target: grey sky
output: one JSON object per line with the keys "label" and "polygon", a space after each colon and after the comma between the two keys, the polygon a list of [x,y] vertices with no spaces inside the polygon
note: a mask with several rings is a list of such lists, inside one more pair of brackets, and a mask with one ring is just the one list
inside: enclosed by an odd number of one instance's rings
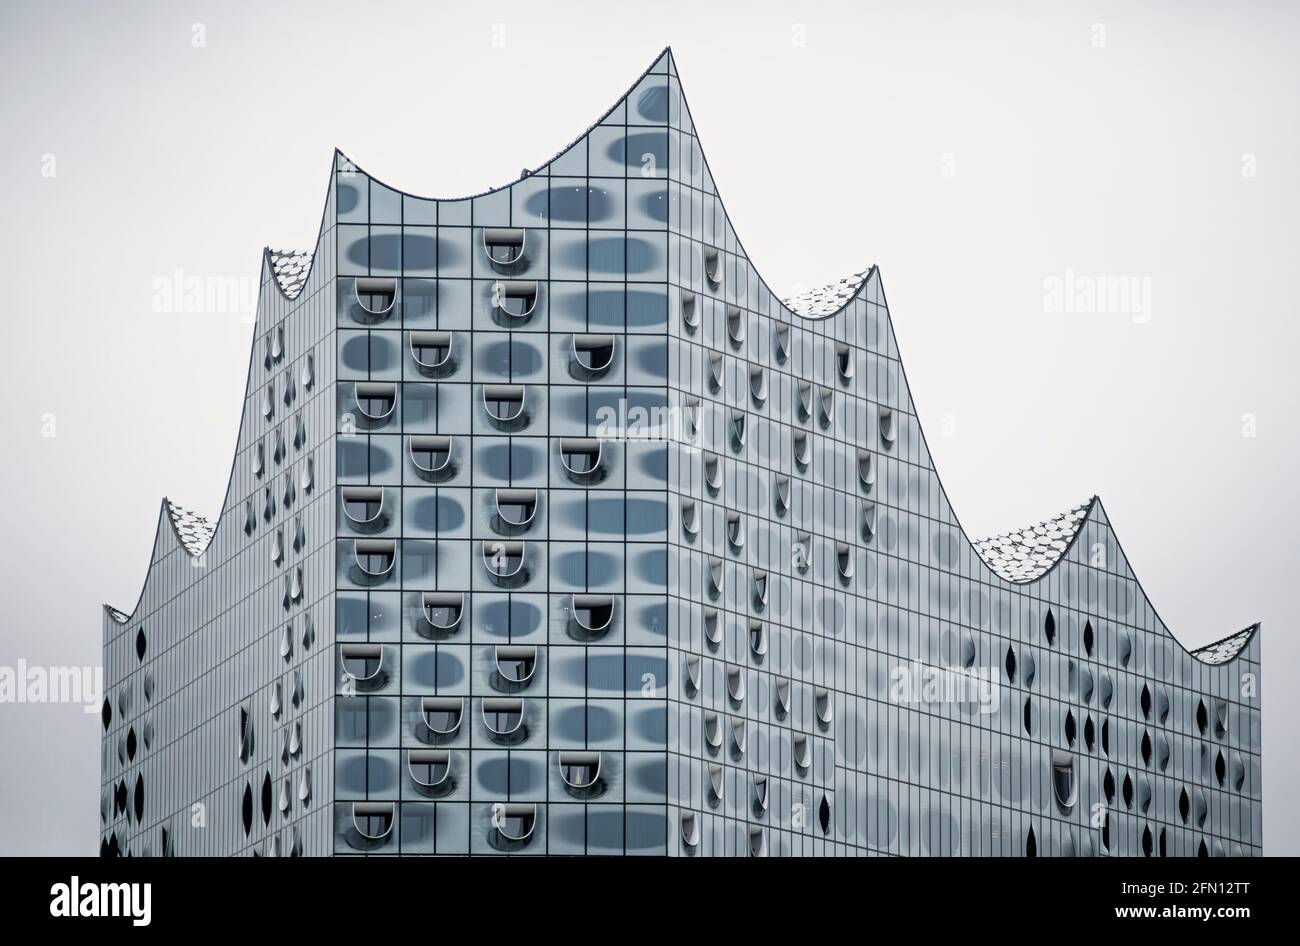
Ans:
{"label": "grey sky", "polygon": [[[210,516],[223,498],[238,422],[252,325],[238,313],[155,312],[154,281],[183,275],[256,282],[261,246],[311,247],[319,220],[331,151],[337,145],[382,181],[430,197],[478,193],[548,159],[606,109],[666,45],[672,45],[704,147],[739,236],[773,288],[793,292],[879,262],[906,368],[939,471],[963,524],[974,536],[1028,524],[1099,493],[1145,589],[1178,638],[1193,647],[1263,620],[1266,851],[1300,854],[1295,721],[1299,717],[1295,518],[1300,388],[1295,379],[1300,190],[1300,8],[1284,3],[663,3],[646,6],[549,3],[6,3],[0,10],[0,254],[9,291],[0,337],[9,376],[4,432],[1,666],[98,664],[101,602],[130,608],[140,590],[162,494]],[[97,842],[98,718],[70,705],[0,705],[0,853],[92,853]],[[1095,287],[1097,277],[1132,279],[1135,294],[1124,312],[1052,312],[1054,286]]]}

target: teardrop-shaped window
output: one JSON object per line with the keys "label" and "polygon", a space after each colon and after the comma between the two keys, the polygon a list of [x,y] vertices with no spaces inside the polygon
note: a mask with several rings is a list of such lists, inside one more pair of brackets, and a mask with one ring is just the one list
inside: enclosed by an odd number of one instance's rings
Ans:
{"label": "teardrop-shaped window", "polygon": [[1051,758],[1053,791],[1057,804],[1063,813],[1067,813],[1072,810],[1077,801],[1077,783],[1074,759],[1072,755],[1053,749]]}
{"label": "teardrop-shaped window", "polygon": [[710,803],[715,806],[721,802],[725,796],[725,782],[723,766],[718,764],[709,764],[708,769]]}
{"label": "teardrop-shaped window", "polygon": [[757,661],[761,661],[768,651],[768,636],[765,624],[761,621],[751,621],[749,631],[750,651]]}
{"label": "teardrop-shaped window", "polygon": [[720,719],[717,713],[705,713],[703,720],[705,740],[710,750],[716,752],[722,744],[722,732]]}
{"label": "teardrop-shaped window", "polygon": [[702,256],[705,276],[713,288],[720,286],[722,279],[722,265],[721,254],[718,248],[710,246],[704,246]]}
{"label": "teardrop-shaped window", "polygon": [[789,714],[791,705],[791,681],[784,679],[778,679],[775,686],[776,703],[774,709],[778,719],[783,719]]}
{"label": "teardrop-shaped window", "polygon": [[1072,710],[1066,712],[1064,723],[1064,733],[1067,745],[1072,747],[1076,739],[1076,722]]}
{"label": "teardrop-shaped window", "polygon": [[749,841],[749,850],[750,856],[757,857],[767,857],[767,844],[766,833],[761,826],[750,826],[748,835]]}
{"label": "teardrop-shaped window", "polygon": [[880,440],[887,448],[892,446],[898,437],[897,422],[894,418],[894,412],[886,407],[879,407],[878,412],[880,420]]}
{"label": "teardrop-shaped window", "polygon": [[683,844],[692,849],[698,846],[700,839],[699,823],[696,814],[692,812],[681,812],[681,831]]}
{"label": "teardrop-shaped window", "polygon": [[1046,641],[1049,645],[1054,644],[1056,633],[1056,621],[1052,611],[1048,609],[1044,622],[1044,633]]}
{"label": "teardrop-shaped window", "polygon": [[705,607],[703,613],[704,634],[711,647],[715,649],[720,645],[722,638],[722,629],[719,610],[715,608]]}
{"label": "teardrop-shaped window", "polygon": [[1152,704],[1152,698],[1148,687],[1145,683],[1140,694],[1140,706],[1142,714],[1145,719],[1150,719]]}
{"label": "teardrop-shaped window", "polygon": [[726,674],[726,684],[728,695],[734,705],[738,707],[743,704],[746,694],[746,679],[743,669],[736,667],[728,667]]}
{"label": "teardrop-shaped window", "polygon": [[723,589],[724,579],[724,564],[722,559],[714,558],[710,558],[708,566],[708,574],[710,594],[715,598],[721,595]]}
{"label": "teardrop-shaped window", "polygon": [[820,388],[819,395],[820,421],[823,428],[830,428],[834,421],[835,411],[835,394],[833,390],[825,388]]}
{"label": "teardrop-shaped window", "polygon": [[684,662],[684,669],[685,673],[684,682],[688,695],[692,696],[699,693],[701,686],[701,675],[702,661],[699,656],[687,655]]}
{"label": "teardrop-shaped window", "polygon": [[1095,636],[1092,625],[1090,620],[1086,621],[1083,633],[1083,643],[1086,654],[1090,656],[1094,653]]}
{"label": "teardrop-shaped window", "polygon": [[1152,744],[1149,732],[1144,732],[1140,745],[1141,753],[1144,765],[1149,767],[1151,763],[1152,753]]}
{"label": "teardrop-shaped window", "polygon": [[138,661],[143,661],[147,647],[147,642],[143,627],[138,628],[135,640],[135,648],[137,655]]}
{"label": "teardrop-shaped window", "polygon": [[831,809],[828,796],[823,793],[818,808],[818,822],[823,835],[827,835],[830,833],[831,821]]}
{"label": "teardrop-shaped window", "polygon": [[242,797],[241,808],[241,820],[246,836],[250,835],[253,822],[254,812],[254,804],[252,790],[250,784],[246,784]]}
{"label": "teardrop-shaped window", "polygon": [[802,532],[796,534],[795,540],[792,546],[792,561],[798,571],[802,574],[808,574],[812,566],[812,537],[810,533]]}
{"label": "teardrop-shaped window", "polygon": [[754,570],[751,581],[754,607],[760,611],[765,609],[768,601],[769,583],[768,572],[760,570]]}
{"label": "teardrop-shaped window", "polygon": [[775,478],[775,496],[776,510],[778,515],[782,515],[790,510],[791,486],[791,480],[789,476],[778,475]]}
{"label": "teardrop-shaped window", "polygon": [[878,516],[877,505],[873,502],[864,502],[862,506],[862,535],[864,541],[870,542],[876,533]]}
{"label": "teardrop-shaped window", "polygon": [[746,321],[744,312],[738,307],[729,304],[726,308],[727,334],[734,348],[740,348],[744,345],[746,334]]}
{"label": "teardrop-shaped window", "polygon": [[834,706],[829,688],[818,688],[815,692],[814,706],[817,719],[823,728],[828,728],[834,718]]}
{"label": "teardrop-shaped window", "polygon": [[680,504],[680,509],[682,528],[689,540],[698,535],[700,527],[700,516],[698,504],[693,499],[681,499]]}
{"label": "teardrop-shaped window", "polygon": [[743,519],[738,512],[727,512],[727,533],[728,541],[733,551],[739,552],[745,546],[745,531]]}
{"label": "teardrop-shaped window", "polygon": [[851,381],[855,374],[855,360],[853,352],[850,346],[841,343],[836,345],[836,362],[838,374],[842,381],[847,382]]}
{"label": "teardrop-shaped window", "polygon": [[683,323],[687,330],[692,333],[698,329],[700,322],[699,312],[697,306],[695,293],[683,288],[680,292],[680,310]]}
{"label": "teardrop-shaped window", "polygon": [[837,544],[836,556],[837,568],[841,578],[846,583],[851,582],[855,572],[855,561],[856,557],[852,546],[845,543]]}
{"label": "teardrop-shaped window", "polygon": [[1196,715],[1196,723],[1199,733],[1204,736],[1208,727],[1208,712],[1203,700],[1198,700]]}
{"label": "teardrop-shaped window", "polygon": [[798,413],[801,420],[807,420],[811,418],[813,409],[813,401],[812,386],[811,382],[800,382],[797,386],[797,393],[798,397],[797,404]]}
{"label": "teardrop-shaped window", "polygon": [[796,430],[793,435],[793,455],[796,466],[801,470],[806,470],[811,463],[812,453],[811,436],[805,432]]}
{"label": "teardrop-shaped window", "polygon": [[767,776],[755,774],[753,778],[752,797],[752,807],[756,815],[761,816],[767,810],[769,802],[769,788]]}
{"label": "teardrop-shaped window", "polygon": [[724,355],[720,352],[710,352],[708,358],[709,374],[708,378],[710,390],[716,393],[722,391],[725,385],[725,362]]}
{"label": "teardrop-shaped window", "polygon": [[793,735],[792,746],[794,763],[800,770],[807,771],[811,766],[812,756],[810,740],[806,734],[801,733]]}
{"label": "teardrop-shaped window", "polygon": [[751,366],[750,371],[750,390],[752,399],[756,406],[761,406],[766,402],[768,395],[768,384],[766,372],[761,366]]}
{"label": "teardrop-shaped window", "polygon": [[790,326],[784,323],[776,322],[774,329],[774,354],[778,363],[783,364],[787,362],[790,354]]}
{"label": "teardrop-shaped window", "polygon": [[1037,842],[1035,833],[1032,825],[1028,830],[1025,845],[1025,856],[1029,858],[1037,858]]}
{"label": "teardrop-shaped window", "polygon": [[869,451],[860,448],[857,453],[857,466],[859,483],[863,490],[869,492],[875,484],[875,466],[873,456]]}
{"label": "teardrop-shaped window", "polygon": [[715,494],[721,489],[722,479],[720,459],[716,454],[705,452],[703,460],[703,468],[705,484],[711,492]]}
{"label": "teardrop-shaped window", "polygon": [[746,416],[743,411],[733,410],[730,416],[731,440],[732,446],[734,450],[739,451],[743,450],[746,442]]}
{"label": "teardrop-shaped window", "polygon": [[1015,652],[1012,646],[1008,645],[1004,664],[1005,666],[1007,679],[1009,683],[1015,683],[1017,666]]}
{"label": "teardrop-shaped window", "polygon": [[729,719],[731,734],[731,752],[733,759],[739,760],[744,756],[747,746],[748,725],[746,720],[733,717]]}

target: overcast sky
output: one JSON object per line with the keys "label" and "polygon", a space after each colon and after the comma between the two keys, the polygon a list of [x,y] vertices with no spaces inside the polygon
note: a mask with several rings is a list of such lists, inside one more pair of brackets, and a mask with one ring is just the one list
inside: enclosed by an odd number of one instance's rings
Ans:
{"label": "overcast sky", "polygon": [[[0,666],[98,664],[101,602],[131,608],[141,588],[161,495],[213,516],[224,494],[239,418],[252,325],[238,314],[155,312],[154,281],[182,275],[256,282],[261,246],[312,246],[334,146],[387,183],[427,196],[462,196],[503,183],[547,159],[600,116],[667,44],[671,45],[711,167],[741,240],[770,285],[783,295],[879,263],[920,417],[957,514],[973,536],[1029,524],[1100,493],[1129,559],[1162,617],[1189,648],[1262,620],[1266,851],[1300,854],[1295,723],[1300,714],[1296,531],[1300,388],[1295,376],[1300,138],[1300,8],[1284,3],[699,3],[454,3],[7,2],[0,9],[0,258],[8,288],[0,333],[8,374],[3,426]],[[99,721],[75,706],[0,705],[0,853],[94,852],[97,842]],[[1086,291],[1129,286],[1129,298],[1086,302]]]}

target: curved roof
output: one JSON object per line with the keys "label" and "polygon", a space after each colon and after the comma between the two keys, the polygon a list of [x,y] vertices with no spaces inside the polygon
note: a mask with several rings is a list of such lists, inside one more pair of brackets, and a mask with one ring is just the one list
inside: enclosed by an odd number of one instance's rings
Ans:
{"label": "curved roof", "polygon": [[1010,582],[1020,584],[1032,582],[1046,574],[1066,552],[1086,520],[1092,504],[1090,500],[1042,522],[987,538],[973,540],[972,544],[979,555],[996,574]]}
{"label": "curved roof", "polygon": [[297,297],[306,281],[310,271],[314,253],[307,251],[268,248],[267,252],[273,274],[286,298],[293,299]]}
{"label": "curved roof", "polygon": [[[1009,583],[1023,585],[1043,579],[1060,561],[1079,534],[1080,529],[1100,503],[1095,496],[1090,502],[1075,506],[1038,524],[983,539],[971,540],[958,523],[958,528],[993,574]],[[878,272],[875,266],[781,301],[791,314],[810,319],[824,319],[845,310],[866,291],[869,279]],[[264,251],[266,270],[273,274],[276,286],[285,297],[292,300],[300,294],[310,275],[315,253],[309,251],[269,248]],[[192,556],[204,553],[216,529],[214,523],[165,499],[168,518],[179,541]],[[1207,665],[1225,663],[1239,655],[1259,628],[1258,624],[1188,653]],[[611,115],[672,52],[666,47],[608,111],[550,160],[559,158]],[[462,200],[500,191],[531,176],[535,172],[525,169],[517,179],[479,194],[455,199]],[[110,616],[121,624],[130,618],[120,610],[105,606]],[[340,157],[360,173],[366,174],[351,159],[336,150],[334,169]],[[736,251],[750,259],[736,237]],[[665,67],[669,75],[677,75],[671,62]],[[767,282],[754,270],[761,285],[767,290]],[[317,248],[326,228],[323,218]],[[682,91],[682,110],[689,111]],[[404,196],[417,196],[392,187]],[[1108,522],[1102,522],[1113,535]],[[723,214],[730,220],[723,205]]]}
{"label": "curved roof", "polygon": [[1261,625],[1257,623],[1228,637],[1189,652],[1203,663],[1214,665],[1223,664],[1235,658],[1247,645]]}
{"label": "curved roof", "polygon": [[205,551],[211,540],[215,531],[215,525],[209,520],[166,499],[165,503],[171,524],[174,529],[181,544],[191,555],[197,557]]}
{"label": "curved roof", "polygon": [[846,306],[856,297],[870,275],[873,266],[864,270],[823,286],[808,290],[786,299],[782,300],[783,304],[795,314],[808,318],[823,318],[834,314]]}

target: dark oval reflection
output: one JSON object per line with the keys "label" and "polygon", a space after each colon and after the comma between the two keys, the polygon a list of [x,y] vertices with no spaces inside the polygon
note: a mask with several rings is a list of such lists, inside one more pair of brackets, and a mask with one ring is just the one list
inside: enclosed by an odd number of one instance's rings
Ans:
{"label": "dark oval reflection", "polygon": [[350,213],[359,206],[359,189],[353,184],[340,181],[337,185],[336,192],[337,212],[344,215]]}
{"label": "dark oval reflection", "polygon": [[601,706],[590,705],[585,707],[579,706],[567,706],[554,714],[553,722],[560,737],[567,740],[583,741],[591,743],[603,743],[621,734],[621,717]]}
{"label": "dark oval reflection", "polygon": [[618,575],[613,557],[602,552],[589,550],[564,552],[555,558],[555,567],[560,580],[576,586],[588,585],[595,586],[608,584]]}
{"label": "dark oval reflection", "polygon": [[537,766],[524,756],[515,755],[507,758],[490,758],[477,767],[477,779],[480,786],[486,790],[504,797],[508,793],[521,794],[534,790],[539,784]]}
{"label": "dark oval reflection", "polygon": [[540,625],[542,613],[540,608],[526,601],[514,599],[492,599],[478,607],[479,627],[490,634],[503,637],[526,635],[536,630]]}
{"label": "dark oval reflection", "polygon": [[656,378],[666,378],[668,369],[667,343],[657,343],[637,347],[636,365],[643,372]]}
{"label": "dark oval reflection", "polygon": [[343,477],[382,473],[392,468],[392,459],[381,449],[370,450],[367,443],[357,438],[338,438],[338,474]]}
{"label": "dark oval reflection", "polygon": [[402,242],[402,265],[405,270],[431,270],[436,267],[438,260],[437,256],[438,244],[433,238],[424,235],[407,232],[404,236]]}
{"label": "dark oval reflection", "polygon": [[667,168],[667,134],[662,131],[656,132],[648,131],[632,133],[612,143],[607,150],[608,157],[616,161],[621,161],[626,152],[628,165],[632,167],[643,167],[646,162],[645,155],[652,155],[656,168]]}
{"label": "dark oval reflection", "polygon": [[666,584],[667,579],[666,556],[666,550],[662,549],[637,551],[633,553],[632,561],[635,574],[643,581],[654,586]]}
{"label": "dark oval reflection", "polygon": [[480,366],[487,370],[504,376],[512,372],[516,374],[534,374],[542,367],[542,356],[538,350],[527,343],[517,342],[495,341],[480,347]]}
{"label": "dark oval reflection", "polygon": [[345,341],[341,350],[341,357],[344,367],[353,371],[364,372],[389,370],[394,364],[393,349],[384,338],[369,336],[353,336]]}
{"label": "dark oval reflection", "polygon": [[634,728],[638,736],[645,741],[654,745],[663,745],[666,740],[666,728],[667,711],[666,706],[660,702],[649,708],[641,707],[633,717]]}
{"label": "dark oval reflection", "polygon": [[510,444],[492,444],[482,452],[490,476],[497,479],[506,480],[513,477],[516,481],[526,479],[535,475],[539,468],[538,451],[518,443]]}
{"label": "dark oval reflection", "polygon": [[411,509],[411,520],[419,529],[444,532],[458,530],[466,521],[466,514],[460,502],[451,496],[440,494],[436,496],[425,496],[416,500]]}
{"label": "dark oval reflection", "polygon": [[548,214],[552,220],[564,222],[595,222],[606,219],[611,213],[610,202],[606,194],[599,190],[580,185],[554,185],[547,190],[533,194],[526,200],[526,207],[529,213],[544,219]]}
{"label": "dark oval reflection", "polygon": [[643,90],[637,97],[635,105],[637,111],[640,116],[648,121],[655,122],[667,122],[669,117],[669,98],[666,86],[662,85],[654,85]]}
{"label": "dark oval reflection", "polygon": [[666,481],[668,460],[666,446],[665,448],[645,451],[640,454],[638,466],[642,473],[657,481]]}

